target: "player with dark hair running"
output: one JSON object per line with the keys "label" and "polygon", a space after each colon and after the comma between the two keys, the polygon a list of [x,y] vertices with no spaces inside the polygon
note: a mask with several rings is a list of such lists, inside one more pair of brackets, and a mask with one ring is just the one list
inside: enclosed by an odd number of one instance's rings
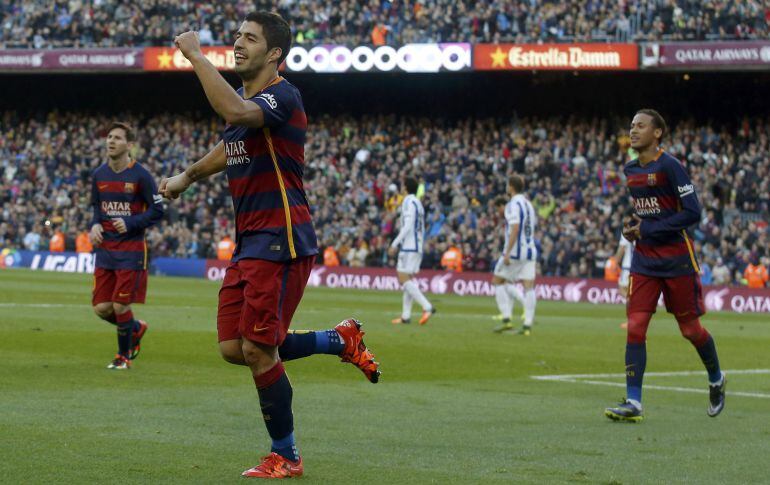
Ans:
{"label": "player with dark hair running", "polygon": [[139,353],[141,340],[148,327],[146,322],[134,319],[131,303],[145,303],[147,284],[147,248],[144,231],[163,217],[162,197],[158,195],[154,180],[147,170],[130,157],[130,151],[136,138],[133,130],[127,123],[113,122],[108,129],[106,140],[108,161],[94,170],[92,178],[92,204],[94,213],[89,238],[95,249],[96,264],[92,300],[94,312],[101,318],[117,326],[118,352],[107,368],[117,370],[127,370]]}
{"label": "player with dark hair running", "polygon": [[265,424],[272,441],[271,452],[258,465],[242,473],[245,477],[282,478],[303,475],[303,465],[295,445],[292,406],[292,388],[282,362],[315,354],[337,355],[359,368],[371,382],[378,382],[379,366],[363,341],[359,321],[349,319],[326,331],[298,333],[288,332],[292,317],[301,299],[318,251],[307,198],[303,187],[304,155],[307,121],[299,90],[278,74],[278,67],[288,55],[291,42],[291,28],[279,15],[266,12],[248,14],[236,33],[234,46],[235,70],[242,80],[242,88],[234,90],[202,53],[197,32],[187,32],[177,36],[175,43],[185,57],[190,61],[212,107],[226,122],[222,141],[209,153],[182,173],[161,182],[160,193],[174,199],[194,182],[222,171],[226,172],[236,217],[236,248],[220,289],[217,325],[220,351],[226,362],[249,367],[257,390]]}
{"label": "player with dark hair running", "polygon": [[[516,334],[527,336],[531,334],[536,305],[535,281],[538,250],[535,238],[537,215],[531,203],[524,194],[525,179],[517,174],[513,174],[508,181],[507,190],[511,198],[507,201],[496,201],[497,209],[502,212],[505,222],[504,248],[494,268],[492,283],[495,289],[495,298],[503,318],[502,323],[492,330],[497,333],[511,332],[514,328],[511,319],[515,299],[521,299],[524,309],[524,323]],[[517,281],[521,281],[525,290],[522,298],[517,296],[517,288],[513,285]]]}
{"label": "player with dark hair running", "polygon": [[612,420],[637,422],[643,419],[641,400],[643,377],[646,365],[646,332],[662,292],[667,311],[675,316],[681,332],[695,347],[708,373],[709,385],[709,403],[707,414],[713,418],[723,410],[725,402],[725,374],[721,371],[714,340],[707,330],[702,327],[699,318],[705,311],[698,265],[687,228],[700,220],[701,206],[687,172],[678,160],[660,148],[660,143],[667,130],[665,122],[659,113],[650,109],[638,110],[632,121],[630,130],[631,146],[640,156],[626,165],[624,169],[634,209],[633,217],[624,225],[623,236],[636,243],[628,286],[627,318],[626,377],[627,397],[619,406],[605,409],[605,415]]}
{"label": "player with dark hair running", "polygon": [[436,311],[435,307],[430,303],[420,289],[413,277],[418,273],[422,262],[425,227],[424,209],[420,201],[416,196],[419,184],[415,177],[406,177],[403,186],[404,198],[400,208],[400,221],[401,227],[397,236],[393,241],[388,251],[391,256],[398,252],[396,269],[399,281],[403,286],[402,314],[390,322],[394,324],[410,324],[412,304],[415,300],[423,309],[419,324],[424,326]]}

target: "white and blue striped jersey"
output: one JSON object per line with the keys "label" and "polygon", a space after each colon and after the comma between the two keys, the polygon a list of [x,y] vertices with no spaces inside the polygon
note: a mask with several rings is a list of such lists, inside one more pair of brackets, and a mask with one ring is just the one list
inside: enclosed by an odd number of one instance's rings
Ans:
{"label": "white and blue striped jersey", "polygon": [[392,243],[392,247],[400,247],[401,252],[413,252],[422,253],[425,229],[424,224],[424,209],[418,198],[414,194],[409,194],[404,199],[400,208],[400,214],[401,225],[399,233]]}
{"label": "white and blue striped jersey", "polygon": [[631,242],[621,235],[619,243],[619,247],[625,247],[623,258],[621,264],[621,270],[630,270],[631,268],[632,260],[635,247],[634,243]]}
{"label": "white and blue striped jersey", "polygon": [[535,238],[535,230],[537,219],[536,214],[532,205],[523,194],[516,194],[505,207],[505,215],[506,223],[504,252],[509,243],[511,227],[515,224],[519,223],[519,228],[518,237],[511,243],[509,255],[512,260],[532,261],[536,261],[538,256]]}

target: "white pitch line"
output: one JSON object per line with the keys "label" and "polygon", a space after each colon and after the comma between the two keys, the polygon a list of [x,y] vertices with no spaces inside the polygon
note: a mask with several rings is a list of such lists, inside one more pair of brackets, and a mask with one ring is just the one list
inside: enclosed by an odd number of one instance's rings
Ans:
{"label": "white pitch line", "polygon": [[[625,383],[590,380],[585,380],[591,378],[620,378],[625,377],[625,374],[616,373],[614,374],[583,374],[561,375],[530,376],[532,379],[546,381],[608,386],[615,387],[626,387]],[[663,390],[704,394],[708,394],[708,390],[704,389],[670,386],[650,385],[644,384],[645,389]],[[676,372],[654,372],[646,373],[645,376],[655,376],[660,377],[681,376],[700,375],[704,371],[678,371]],[[724,371],[728,375],[765,374],[770,374],[770,369],[745,369],[739,370]],[[734,391],[727,391],[727,395],[744,397],[765,398],[770,399],[770,394],[752,392]]]}
{"label": "white pitch line", "polygon": [[[602,374],[571,374],[549,375],[544,375],[530,376],[536,380],[558,380],[573,379],[596,378],[621,378],[626,376],[622,373],[606,373]],[[692,370],[690,371],[654,372],[645,372],[645,376],[671,377],[678,376],[702,375],[705,371],[701,370],[696,371]],[[770,369],[742,369],[738,370],[734,370],[724,371],[727,373],[736,375],[747,374],[770,374]]]}

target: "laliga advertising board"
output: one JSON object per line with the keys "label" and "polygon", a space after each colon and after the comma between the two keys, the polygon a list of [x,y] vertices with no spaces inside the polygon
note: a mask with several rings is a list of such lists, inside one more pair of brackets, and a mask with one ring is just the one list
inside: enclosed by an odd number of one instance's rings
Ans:
{"label": "laliga advertising board", "polygon": [[[536,286],[537,300],[542,300],[625,305],[625,299],[619,292],[616,284],[602,280],[592,279],[549,277],[539,277]],[[352,289],[390,291],[401,291],[401,286],[394,270],[390,268],[363,268],[315,266],[312,271],[307,286]],[[453,294],[461,296],[475,296],[494,297],[494,288],[490,281],[490,274],[473,272],[458,273],[430,270],[421,270],[415,280],[421,291],[436,294]],[[726,311],[760,313],[770,313],[770,290],[766,289],[755,290],[743,287],[704,287],[705,304],[709,311]],[[222,280],[228,261],[207,260],[204,272],[198,274],[212,280]],[[663,304],[662,297],[658,305]]]}
{"label": "laliga advertising board", "polygon": [[[539,277],[536,286],[538,300],[585,302],[595,304],[625,304],[625,300],[619,293],[615,284],[601,280],[573,278]],[[308,286],[319,287],[389,291],[401,291],[401,286],[393,268],[361,268],[316,266],[311,273]],[[58,253],[3,249],[0,253],[0,271],[22,268],[47,271],[93,273],[95,258],[92,253],[80,253],[66,252]],[[458,273],[430,270],[422,270],[415,279],[421,291],[436,294],[454,294],[460,296],[475,296],[494,297],[494,289],[490,282],[490,274],[471,272]],[[704,296],[706,307],[709,311],[724,311],[760,313],[770,313],[770,289],[751,289],[744,287],[704,287]],[[217,281],[223,278],[228,261],[160,257],[151,260],[150,271],[154,275],[196,277]]]}
{"label": "laliga advertising board", "polygon": [[[341,73],[348,72],[403,72],[414,73],[463,71],[472,69],[472,49],[469,43],[447,43],[435,44],[422,43],[418,44],[407,44],[401,47],[381,46],[376,47],[366,46],[350,47],[338,45],[322,45],[309,48],[297,45],[291,49],[281,70],[291,72]],[[177,48],[169,48],[151,47],[144,50],[144,71],[177,71],[192,70],[192,66]],[[228,46],[202,47],[204,55],[220,70],[232,70],[234,66],[234,56],[232,47]]]}

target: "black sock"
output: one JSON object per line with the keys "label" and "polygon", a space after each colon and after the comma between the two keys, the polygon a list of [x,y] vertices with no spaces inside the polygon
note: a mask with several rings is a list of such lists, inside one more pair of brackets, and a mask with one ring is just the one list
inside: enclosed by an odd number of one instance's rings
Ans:
{"label": "black sock", "polygon": [[115,325],[117,325],[117,322],[115,313],[114,312],[109,315],[110,316],[105,317],[101,317],[100,315],[100,318],[109,323]]}
{"label": "black sock", "polygon": [[138,322],[134,320],[132,311],[129,310],[121,314],[116,315],[118,341],[118,353],[125,357],[129,357],[132,349],[132,344],[133,330],[138,327]]}
{"label": "black sock", "polygon": [[314,332],[300,333],[289,332],[278,350],[281,361],[288,361],[306,357],[311,355],[315,352],[316,340]]}
{"label": "black sock", "polygon": [[709,335],[705,343],[696,349],[708,373],[710,383],[716,383],[720,381],[722,377],[718,356],[713,337]]}
{"label": "black sock", "polygon": [[274,367],[265,373],[254,377],[258,392],[260,405],[267,430],[272,440],[272,451],[292,461],[297,461],[299,456],[294,442],[292,404],[293,391],[289,380],[280,361]]}

